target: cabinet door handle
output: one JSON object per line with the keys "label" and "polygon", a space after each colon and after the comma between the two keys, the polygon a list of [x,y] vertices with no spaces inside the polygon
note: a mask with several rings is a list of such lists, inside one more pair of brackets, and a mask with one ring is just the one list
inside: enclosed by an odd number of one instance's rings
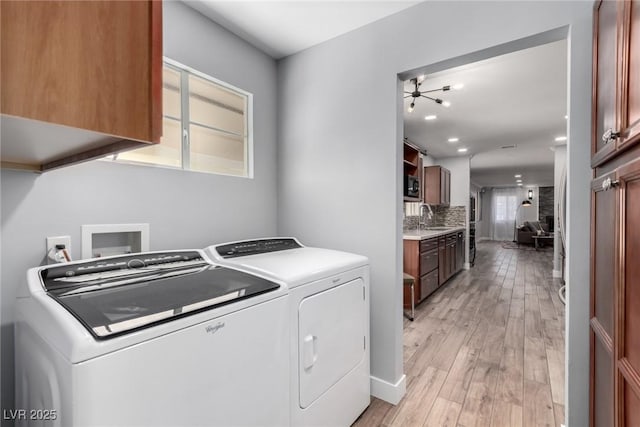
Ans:
{"label": "cabinet door handle", "polygon": [[620,184],[619,180],[611,180],[611,178],[608,178],[604,180],[603,179],[602,186],[603,191],[608,191],[608,190],[618,186]]}
{"label": "cabinet door handle", "polygon": [[612,128],[609,128],[602,136],[602,143],[607,144],[619,138],[620,134],[619,132],[615,132]]}

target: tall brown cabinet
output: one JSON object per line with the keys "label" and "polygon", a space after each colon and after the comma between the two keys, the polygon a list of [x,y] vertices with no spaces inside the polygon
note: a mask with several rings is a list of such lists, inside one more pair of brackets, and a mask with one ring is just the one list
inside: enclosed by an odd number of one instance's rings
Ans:
{"label": "tall brown cabinet", "polygon": [[591,426],[640,426],[640,262],[640,125],[640,0],[620,1],[597,1],[594,10],[594,42],[592,144],[592,214],[590,338],[591,382]]}

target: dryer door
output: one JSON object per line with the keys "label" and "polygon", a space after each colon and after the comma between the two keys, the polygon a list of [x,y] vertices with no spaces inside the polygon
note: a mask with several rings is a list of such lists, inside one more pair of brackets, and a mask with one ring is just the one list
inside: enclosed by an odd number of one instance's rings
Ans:
{"label": "dryer door", "polygon": [[359,278],[344,284],[310,296],[301,301],[298,314],[299,374],[299,404],[301,408],[306,408],[362,361],[365,355],[365,339],[366,305],[363,280]]}

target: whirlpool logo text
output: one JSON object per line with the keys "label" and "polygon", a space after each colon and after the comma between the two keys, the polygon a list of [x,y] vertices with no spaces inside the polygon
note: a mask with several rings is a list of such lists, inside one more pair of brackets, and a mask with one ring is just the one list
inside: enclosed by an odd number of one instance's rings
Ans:
{"label": "whirlpool logo text", "polygon": [[224,322],[218,322],[217,324],[213,325],[208,325],[205,329],[207,333],[214,334],[220,329],[226,326]]}

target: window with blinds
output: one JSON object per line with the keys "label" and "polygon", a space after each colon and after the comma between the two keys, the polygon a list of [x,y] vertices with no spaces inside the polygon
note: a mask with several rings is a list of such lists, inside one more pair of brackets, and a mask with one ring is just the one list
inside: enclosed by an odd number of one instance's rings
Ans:
{"label": "window with blinds", "polygon": [[203,172],[246,177],[251,177],[251,148],[252,141],[250,124],[252,95],[173,61],[165,60],[163,72],[163,134],[160,144],[118,154],[115,160],[179,168]]}

